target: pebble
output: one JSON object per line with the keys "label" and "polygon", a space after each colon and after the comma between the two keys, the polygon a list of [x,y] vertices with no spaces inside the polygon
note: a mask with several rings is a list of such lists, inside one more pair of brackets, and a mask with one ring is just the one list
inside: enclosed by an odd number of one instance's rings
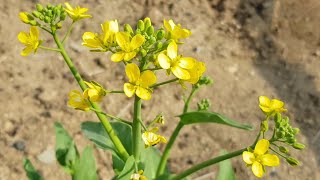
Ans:
{"label": "pebble", "polygon": [[25,144],[22,140],[18,140],[14,142],[12,146],[13,147],[17,150],[20,151],[24,151],[25,149]]}
{"label": "pebble", "polygon": [[16,128],[13,122],[11,121],[6,121],[4,124],[4,131],[10,135],[13,135]]}
{"label": "pebble", "polygon": [[51,164],[55,163],[56,159],[55,157],[55,153],[54,149],[50,148],[47,149],[37,156],[37,159],[41,162],[45,163],[46,164]]}

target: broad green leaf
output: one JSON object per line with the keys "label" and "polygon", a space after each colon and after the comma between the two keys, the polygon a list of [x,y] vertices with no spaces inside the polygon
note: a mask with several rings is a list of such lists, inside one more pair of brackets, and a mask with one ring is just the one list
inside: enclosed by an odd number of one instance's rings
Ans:
{"label": "broad green leaf", "polygon": [[127,160],[123,169],[119,175],[118,175],[116,179],[119,180],[130,180],[131,175],[134,173],[135,167],[135,161],[133,156],[130,156]]}
{"label": "broad green leaf", "polygon": [[97,180],[98,178],[96,167],[96,164],[93,153],[93,148],[88,146],[83,150],[80,160],[75,164],[73,179],[74,180]]}
{"label": "broad green leaf", "polygon": [[[144,173],[143,175],[147,177],[149,179],[155,179],[156,175],[156,172],[161,159],[161,156],[159,150],[153,147],[145,148],[143,147],[141,154],[141,161],[140,166],[142,167],[138,169],[144,169]],[[167,173],[167,168],[166,171],[165,173]]]}
{"label": "broad green leaf", "polygon": [[197,123],[215,123],[222,124],[246,130],[251,130],[253,129],[252,126],[239,123],[239,122],[232,120],[218,113],[211,112],[197,111],[195,112],[188,112],[179,116],[181,120],[181,122],[185,125]]}
{"label": "broad green leaf", "polygon": [[[230,159],[226,159],[228,160],[225,160],[219,163],[219,170],[217,178],[217,180],[236,180],[236,179]],[[227,153],[228,152],[224,151],[220,154],[222,155]]]}
{"label": "broad green leaf", "polygon": [[62,168],[68,172],[68,173],[73,174],[74,165],[79,158],[79,154],[77,149],[72,138],[71,137],[63,127],[60,123],[56,122],[55,124],[56,138],[56,145],[55,149],[56,153],[56,158],[61,166],[64,167]]}
{"label": "broad green leaf", "polygon": [[29,159],[24,159],[23,165],[24,167],[24,169],[29,180],[42,180],[43,178],[41,176],[36,170],[32,164]]}
{"label": "broad green leaf", "polygon": [[[88,139],[92,141],[99,147],[103,149],[110,150],[111,150],[113,154],[117,154],[116,149],[113,144],[109,136],[103,127],[101,123],[97,122],[85,122],[81,124],[81,129],[84,134]],[[120,140],[129,154],[132,154],[131,139],[131,126],[127,124],[119,122],[111,122],[111,127],[112,125],[113,129],[118,136]]]}
{"label": "broad green leaf", "polygon": [[120,174],[125,165],[125,163],[119,156],[112,154],[113,169],[116,176]]}

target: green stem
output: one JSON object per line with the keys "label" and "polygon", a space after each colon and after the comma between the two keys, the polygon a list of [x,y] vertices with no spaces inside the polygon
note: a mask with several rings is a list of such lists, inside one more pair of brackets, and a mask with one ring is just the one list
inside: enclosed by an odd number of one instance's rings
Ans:
{"label": "green stem", "polygon": [[165,81],[161,83],[156,84],[152,86],[149,87],[152,88],[153,88],[163,85],[173,82],[178,81],[176,80],[180,80],[177,78],[172,79],[167,81]]}
{"label": "green stem", "polygon": [[[129,156],[128,152],[126,150],[118,137],[113,129],[106,116],[106,115],[96,112],[96,114],[98,117],[104,128],[108,134],[110,138],[118,152],[120,157],[125,161]],[[73,63],[68,54],[67,54],[63,45],[57,36],[56,33],[52,33],[53,37],[58,47],[58,48],[62,51],[60,52],[68,66],[74,77],[83,91],[87,88],[81,76],[75,67]],[[90,102],[92,108],[98,110],[96,111],[101,111],[101,109],[98,104],[94,103],[95,102]]]}
{"label": "green stem", "polygon": [[148,70],[152,71],[161,70],[163,68],[151,68],[149,69],[145,69],[141,72]]}
{"label": "green stem", "polygon": [[225,160],[228,159],[241,155],[244,151],[247,151],[247,148],[244,148],[239,150],[223,155],[219,156],[209,160],[205,161],[194,166],[182,172],[177,175],[176,175],[169,179],[171,180],[179,180],[186,177],[191,174],[197,171],[212,165]]}
{"label": "green stem", "polygon": [[183,111],[184,113],[188,112],[190,102],[195,94],[197,90],[197,88],[192,88],[191,92],[185,103]]}
{"label": "green stem", "polygon": [[120,118],[116,116],[114,116],[110,114],[100,111],[96,110],[97,109],[90,108],[92,111],[103,114],[110,118],[117,120],[117,121],[125,123],[131,126],[132,126],[132,122],[130,122],[121,118]]}
{"label": "green stem", "polygon": [[62,43],[63,45],[65,41],[66,41],[70,34],[73,28],[73,26],[75,22],[74,20],[69,27],[67,32],[64,37],[62,41]]}
{"label": "green stem", "polygon": [[169,140],[168,144],[167,144],[162,156],[157,170],[157,174],[156,177],[158,177],[163,174],[166,166],[167,160],[169,158],[171,149],[180,131],[184,125],[181,121],[180,121],[176,127],[174,131]]}
{"label": "green stem", "polygon": [[141,118],[141,110],[142,100],[137,96],[135,96],[134,105],[134,113],[132,129],[132,135],[133,155],[135,159],[136,163],[140,158],[141,140],[141,122],[140,124]]}
{"label": "green stem", "polygon": [[59,49],[46,47],[44,46],[39,46],[39,48],[46,50],[54,51],[57,52],[61,52],[61,50]]}
{"label": "green stem", "polygon": [[112,91],[105,91],[108,93],[115,93],[113,94],[118,93],[124,93],[124,91],[114,90],[110,90]]}

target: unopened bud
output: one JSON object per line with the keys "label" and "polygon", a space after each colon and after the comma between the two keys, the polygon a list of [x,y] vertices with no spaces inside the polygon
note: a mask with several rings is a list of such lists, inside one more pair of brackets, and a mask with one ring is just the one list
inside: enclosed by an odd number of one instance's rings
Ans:
{"label": "unopened bud", "polygon": [[139,20],[137,26],[140,31],[144,31],[145,27],[144,22],[141,20]]}
{"label": "unopened bud", "polygon": [[156,38],[154,37],[150,37],[150,39],[148,41],[149,44],[154,44],[156,42]]}
{"label": "unopened bud", "polygon": [[289,144],[292,144],[296,142],[296,140],[293,136],[292,138],[288,138],[287,141]]}
{"label": "unopened bud", "polygon": [[147,51],[143,49],[141,49],[140,52],[142,57],[145,57],[147,55]]}
{"label": "unopened bud", "polygon": [[283,146],[279,146],[279,148],[278,148],[280,152],[285,153],[287,154],[289,151],[289,149]]}
{"label": "unopened bud", "polygon": [[305,145],[301,143],[295,143],[291,146],[296,149],[301,150],[305,148]]}
{"label": "unopened bud", "polygon": [[291,157],[287,157],[286,160],[288,163],[289,164],[292,166],[296,166],[300,164],[300,162],[296,159]]}
{"label": "unopened bud", "polygon": [[62,24],[60,22],[56,24],[56,28],[59,29],[63,28],[62,27]]}
{"label": "unopened bud", "polygon": [[158,41],[156,45],[157,50],[158,49],[161,49],[163,45],[163,43],[159,41]]}
{"label": "unopened bud", "polygon": [[29,23],[31,24],[29,25],[36,26],[39,24],[34,20],[31,20]]}
{"label": "unopened bud", "polygon": [[151,21],[152,20],[148,17],[144,19],[144,23],[145,27],[146,28],[150,27],[152,25]]}
{"label": "unopened bud", "polygon": [[66,13],[64,11],[60,16],[60,20],[63,20],[61,21],[65,20],[66,17]]}
{"label": "unopened bud", "polygon": [[130,33],[130,34],[133,33],[133,29],[132,28],[129,24],[125,24],[124,27],[124,31]]}
{"label": "unopened bud", "polygon": [[43,7],[41,4],[36,4],[36,7],[37,11],[42,12],[44,8]]}
{"label": "unopened bud", "polygon": [[147,29],[147,31],[146,31],[149,36],[153,35],[154,31],[154,27],[153,26],[149,26]]}
{"label": "unopened bud", "polygon": [[164,30],[158,30],[156,34],[157,40],[160,40],[164,38],[165,32]]}
{"label": "unopened bud", "polygon": [[292,129],[293,131],[294,136],[295,135],[299,133],[300,131],[300,129],[298,128],[294,128]]}

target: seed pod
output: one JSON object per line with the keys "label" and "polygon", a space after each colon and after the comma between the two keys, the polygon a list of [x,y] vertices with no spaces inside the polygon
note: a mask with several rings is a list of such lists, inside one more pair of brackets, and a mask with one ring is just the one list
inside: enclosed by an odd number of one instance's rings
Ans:
{"label": "seed pod", "polygon": [[279,148],[278,148],[280,152],[287,154],[289,151],[289,149],[283,146],[279,146]]}
{"label": "seed pod", "polygon": [[301,150],[305,148],[305,145],[301,143],[295,143],[291,146],[296,149]]}
{"label": "seed pod", "polygon": [[287,157],[286,160],[288,163],[289,164],[292,166],[296,166],[300,164],[300,162],[296,159],[291,157]]}
{"label": "seed pod", "polygon": [[144,31],[145,27],[144,22],[141,20],[139,20],[137,26],[138,28],[141,32]]}
{"label": "seed pod", "polygon": [[44,8],[43,7],[41,4],[36,4],[36,8],[38,12],[42,12]]}

